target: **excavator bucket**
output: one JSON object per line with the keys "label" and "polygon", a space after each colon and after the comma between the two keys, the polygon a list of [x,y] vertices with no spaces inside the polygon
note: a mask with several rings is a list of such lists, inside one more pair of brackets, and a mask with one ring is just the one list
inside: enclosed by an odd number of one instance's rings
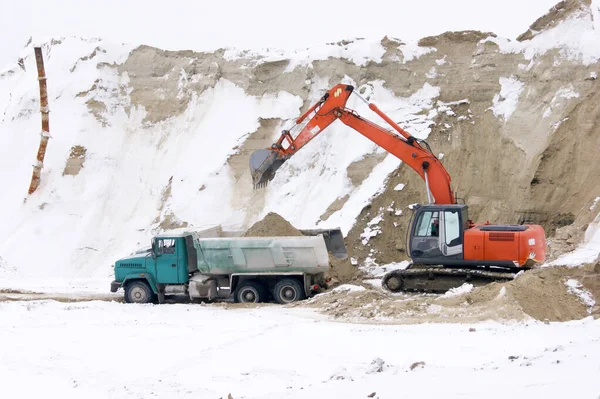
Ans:
{"label": "excavator bucket", "polygon": [[273,179],[276,171],[285,161],[285,159],[281,159],[279,153],[275,151],[267,149],[260,149],[255,151],[251,154],[249,162],[250,170],[253,181],[254,189],[266,187],[269,181]]}
{"label": "excavator bucket", "polygon": [[303,235],[314,236],[322,234],[324,238],[328,252],[337,258],[343,259],[347,259],[348,257],[347,249],[344,242],[344,238],[342,233],[340,229],[311,229],[307,230],[299,230]]}

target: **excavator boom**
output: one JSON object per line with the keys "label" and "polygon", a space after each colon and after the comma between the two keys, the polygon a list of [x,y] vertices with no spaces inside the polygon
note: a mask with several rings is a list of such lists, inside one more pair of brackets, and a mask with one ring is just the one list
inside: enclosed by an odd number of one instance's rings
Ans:
{"label": "excavator boom", "polygon": [[269,148],[255,151],[250,158],[250,168],[255,188],[263,187],[274,178],[276,172],[283,163],[336,120],[340,121],[352,128],[404,162],[417,172],[425,180],[429,202],[439,204],[452,204],[456,202],[451,187],[451,178],[442,164],[432,152],[424,141],[417,139],[404,130],[374,105],[369,103],[358,94],[354,93],[366,103],[372,111],[376,113],[393,128],[395,132],[385,129],[378,125],[363,118],[354,111],[345,107],[349,97],[354,91],[354,86],[339,84],[331,89],[314,105],[296,120],[296,126],[302,123],[313,111],[315,113],[295,138],[289,130],[284,130],[278,141]]}

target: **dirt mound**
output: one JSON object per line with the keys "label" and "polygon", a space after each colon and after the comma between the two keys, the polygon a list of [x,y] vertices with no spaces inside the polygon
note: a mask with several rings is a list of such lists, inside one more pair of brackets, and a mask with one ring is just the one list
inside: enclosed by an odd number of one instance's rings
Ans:
{"label": "dirt mound", "polygon": [[349,259],[340,259],[335,257],[330,254],[329,258],[331,267],[332,267],[331,276],[333,279],[332,287],[339,283],[340,284],[348,283],[357,281],[362,278],[362,274],[356,266],[352,265]]}
{"label": "dirt mound", "polygon": [[452,31],[446,32],[440,35],[421,38],[418,43],[419,46],[427,47],[431,46],[435,46],[439,44],[439,42],[444,41],[451,43],[462,43],[460,42],[476,43],[480,41],[489,37],[497,37],[497,35],[492,32],[485,32],[470,30],[464,31]]}
{"label": "dirt mound", "polygon": [[557,267],[529,271],[506,283],[493,283],[483,287],[473,288],[469,287],[442,295],[422,294],[418,295],[402,294],[392,294],[378,288],[370,289],[363,287],[346,285],[338,287],[330,292],[312,298],[306,304],[334,317],[357,322],[361,321],[406,324],[430,322],[476,322],[486,320],[524,320],[532,318],[542,321],[564,321],[581,319],[591,315],[595,317],[600,316],[600,310],[593,302],[593,297],[600,298],[600,264],[577,268]]}
{"label": "dirt mound", "polygon": [[[244,237],[286,236],[302,236],[303,234],[284,218],[275,212],[270,212],[261,220],[257,222],[249,229],[245,232]],[[330,254],[329,257],[331,268],[331,276],[333,280],[332,286],[342,283],[348,283],[356,280],[360,278],[361,274],[357,267],[351,264],[350,259],[339,259]]]}
{"label": "dirt mound", "polygon": [[257,237],[280,236],[302,236],[303,234],[280,215],[270,211],[263,219],[257,222],[245,232],[244,237]]}
{"label": "dirt mound", "polygon": [[566,321],[580,319],[590,315],[589,307],[576,295],[570,291],[566,283],[569,279],[581,280],[585,276],[589,276],[589,272],[584,268],[552,267],[529,271],[512,281],[503,284],[495,283],[477,289],[465,296],[468,303],[489,303],[490,299],[501,295],[504,303],[516,307],[526,314],[538,320],[545,321]]}

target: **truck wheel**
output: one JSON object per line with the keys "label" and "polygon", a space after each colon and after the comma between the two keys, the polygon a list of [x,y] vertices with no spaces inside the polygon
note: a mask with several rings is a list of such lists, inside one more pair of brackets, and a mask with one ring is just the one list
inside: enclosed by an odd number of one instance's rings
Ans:
{"label": "truck wheel", "polygon": [[128,303],[138,303],[142,304],[146,303],[150,303],[154,301],[154,294],[151,289],[149,285],[144,281],[133,281],[135,282],[128,283],[125,288],[125,301]]}
{"label": "truck wheel", "polygon": [[235,291],[234,300],[239,303],[256,303],[264,301],[266,297],[264,289],[260,283],[253,281],[249,281],[241,284]]}
{"label": "truck wheel", "polygon": [[300,283],[293,279],[283,279],[278,282],[275,286],[273,292],[273,296],[276,302],[282,304],[286,304],[305,299],[305,293]]}

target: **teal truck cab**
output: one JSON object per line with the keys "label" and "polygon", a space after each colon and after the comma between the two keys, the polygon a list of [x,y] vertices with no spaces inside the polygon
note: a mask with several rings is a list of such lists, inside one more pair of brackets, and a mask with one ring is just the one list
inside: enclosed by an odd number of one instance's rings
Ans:
{"label": "teal truck cab", "polygon": [[[260,302],[272,300],[279,303],[288,303],[303,299],[326,287],[329,280],[330,263],[328,249],[333,248],[330,233],[312,230],[311,235],[294,237],[203,237],[196,232],[166,233],[153,237],[150,248],[118,260],[114,264],[115,279],[111,284],[111,292],[116,292],[123,287],[126,303],[137,303],[164,302],[166,295],[186,295],[193,299],[223,299],[232,298],[237,302]],[[337,239],[335,246],[338,256],[346,251],[344,245],[342,250]]]}

